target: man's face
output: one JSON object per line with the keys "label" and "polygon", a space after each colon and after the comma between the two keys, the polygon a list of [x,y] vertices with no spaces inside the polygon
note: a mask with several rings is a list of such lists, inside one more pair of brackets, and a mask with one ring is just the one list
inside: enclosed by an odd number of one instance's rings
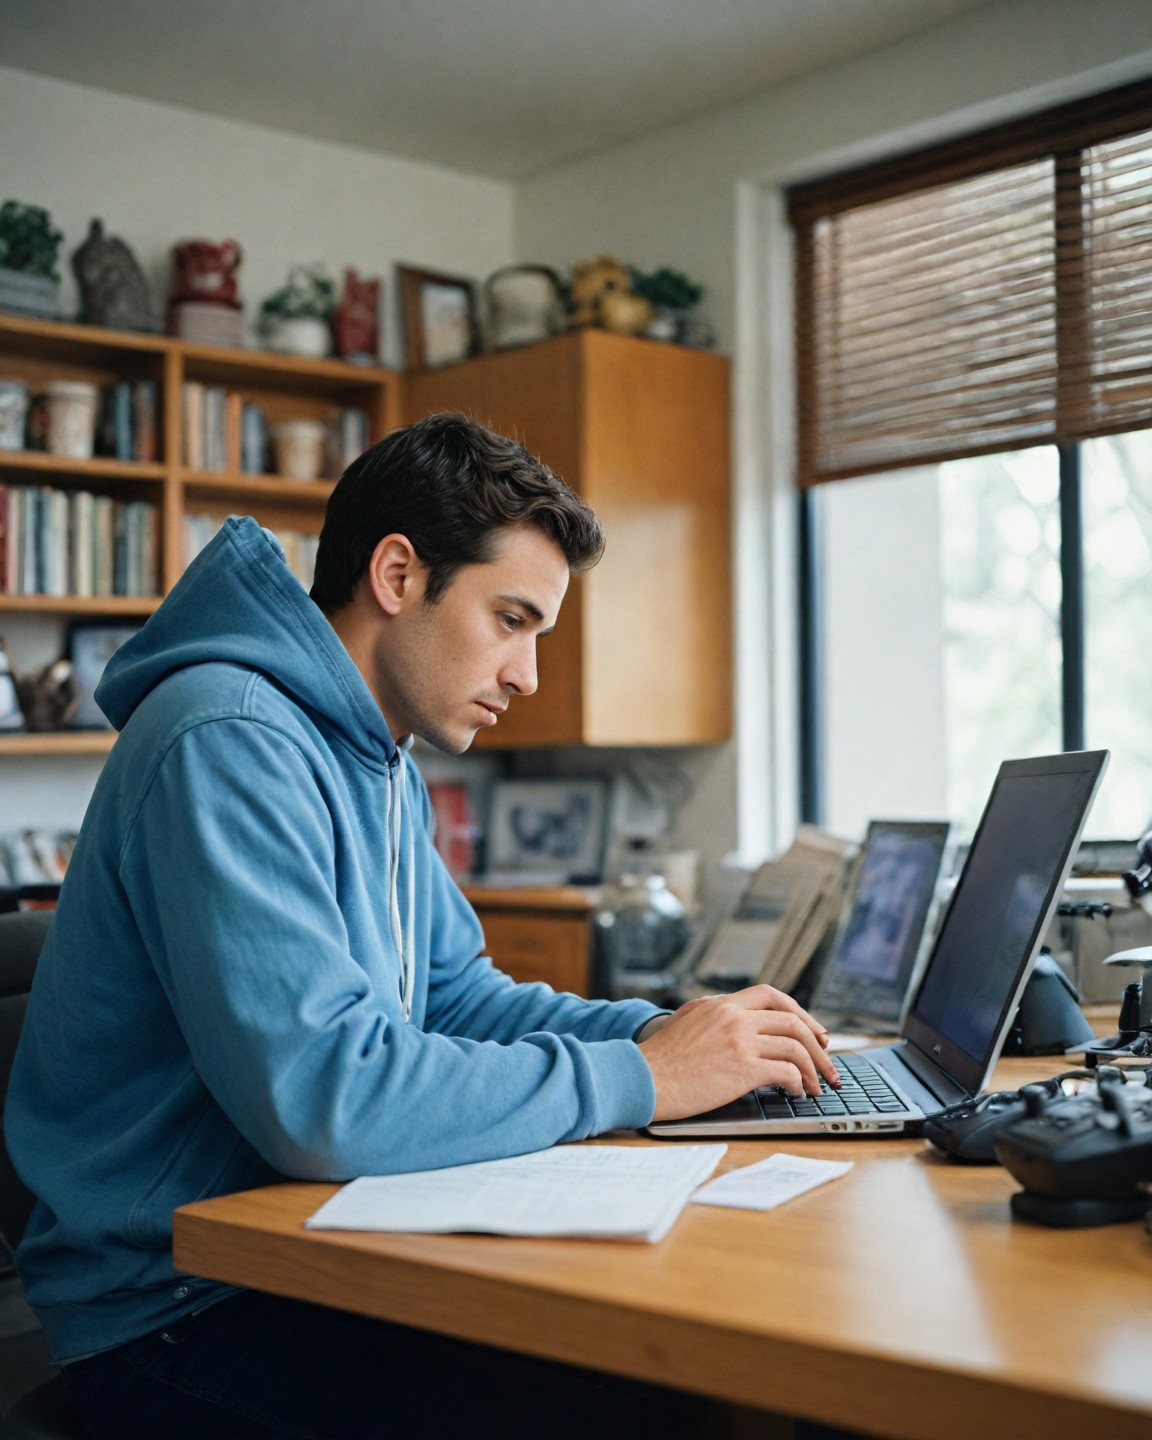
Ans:
{"label": "man's face", "polygon": [[377,654],[375,691],[392,735],[398,739],[411,731],[445,753],[463,753],[479,728],[495,725],[513,695],[530,695],[537,689],[536,637],[553,629],[569,580],[568,564],[560,548],[533,525],[516,525],[499,532],[492,561],[463,567],[437,602],[429,605],[424,600],[427,570],[419,566],[408,604],[391,617]]}

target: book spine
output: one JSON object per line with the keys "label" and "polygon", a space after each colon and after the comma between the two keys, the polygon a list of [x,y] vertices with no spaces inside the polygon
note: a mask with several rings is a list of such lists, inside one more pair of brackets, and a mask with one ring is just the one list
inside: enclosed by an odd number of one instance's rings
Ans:
{"label": "book spine", "polygon": [[155,504],[147,503],[145,507],[143,553],[143,583],[142,594],[149,597],[158,595],[159,511]]}
{"label": "book spine", "polygon": [[266,420],[263,408],[255,404],[248,403],[243,405],[241,416],[241,436],[240,469],[246,474],[261,474],[265,472],[266,437]]}
{"label": "book spine", "polygon": [[117,596],[129,595],[127,573],[127,523],[126,504],[121,501],[113,501],[113,572],[112,593]]}
{"label": "book spine", "polygon": [[43,557],[42,512],[42,489],[29,486],[25,495],[24,561],[24,593],[32,595],[42,593]]}
{"label": "book spine", "polygon": [[93,578],[93,507],[95,498],[90,491],[78,491],[73,494],[71,510],[71,577],[73,593],[82,598],[92,597],[95,593]]}
{"label": "book spine", "polygon": [[45,592],[56,599],[69,595],[69,516],[70,504],[67,492],[56,490],[46,494],[45,561],[46,565]]}
{"label": "book spine", "polygon": [[157,435],[157,420],[158,388],[155,381],[137,381],[132,389],[133,456],[137,461],[148,463],[155,462],[158,454]]}
{"label": "book spine", "polygon": [[115,458],[122,461],[129,461],[134,458],[133,441],[132,387],[129,382],[118,382],[113,388],[113,425],[115,449]]}
{"label": "book spine", "polygon": [[9,495],[9,506],[6,571],[8,577],[9,593],[16,595],[23,594],[23,531],[25,523],[25,499],[23,487],[11,487]]}
{"label": "book spine", "polygon": [[194,470],[204,469],[203,431],[204,387],[200,383],[188,381],[183,383],[183,420],[184,462],[187,468]]}
{"label": "book spine", "polygon": [[113,502],[110,497],[96,495],[94,499],[93,560],[96,596],[107,597],[113,595],[114,533]]}
{"label": "book spine", "polygon": [[226,391],[218,387],[210,387],[205,394],[204,423],[205,427],[204,442],[205,468],[215,472],[224,472],[227,467],[226,408]]}

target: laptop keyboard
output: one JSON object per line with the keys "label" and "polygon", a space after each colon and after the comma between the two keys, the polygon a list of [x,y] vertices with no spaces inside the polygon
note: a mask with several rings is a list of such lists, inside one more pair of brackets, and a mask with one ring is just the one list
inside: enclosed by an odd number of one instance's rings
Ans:
{"label": "laptop keyboard", "polygon": [[847,1053],[832,1057],[841,1078],[840,1089],[833,1087],[821,1078],[821,1092],[814,1096],[791,1097],[776,1086],[763,1087],[755,1092],[765,1118],[835,1116],[905,1112],[908,1106],[895,1092],[885,1075],[862,1054]]}

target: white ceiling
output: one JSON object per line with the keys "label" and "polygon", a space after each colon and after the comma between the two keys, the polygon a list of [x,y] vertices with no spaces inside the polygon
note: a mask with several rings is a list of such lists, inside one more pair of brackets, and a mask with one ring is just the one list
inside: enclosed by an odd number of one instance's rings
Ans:
{"label": "white ceiling", "polygon": [[744,97],[786,78],[879,46],[993,0],[192,0],[0,0],[0,64],[143,98],[495,177],[524,176]]}

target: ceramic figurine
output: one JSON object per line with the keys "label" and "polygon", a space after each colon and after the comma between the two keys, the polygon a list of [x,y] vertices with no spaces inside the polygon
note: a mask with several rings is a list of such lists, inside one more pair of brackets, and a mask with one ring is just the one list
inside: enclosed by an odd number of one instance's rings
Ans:
{"label": "ceramic figurine", "polygon": [[342,295],[332,315],[332,328],[338,354],[344,359],[356,359],[377,363],[379,354],[379,325],[378,318],[381,282],[377,277],[360,277],[354,268],[345,268]]}
{"label": "ceramic figurine", "polygon": [[234,240],[228,239],[219,244],[203,240],[187,241],[173,248],[172,290],[169,298],[172,305],[188,302],[208,303],[240,309],[236,273],[242,258],[240,248]]}
{"label": "ceramic figurine", "polygon": [[485,288],[488,311],[489,337],[494,348],[503,348],[542,340],[566,327],[564,307],[558,275],[551,268],[541,265],[515,265],[500,269],[488,278]]}

